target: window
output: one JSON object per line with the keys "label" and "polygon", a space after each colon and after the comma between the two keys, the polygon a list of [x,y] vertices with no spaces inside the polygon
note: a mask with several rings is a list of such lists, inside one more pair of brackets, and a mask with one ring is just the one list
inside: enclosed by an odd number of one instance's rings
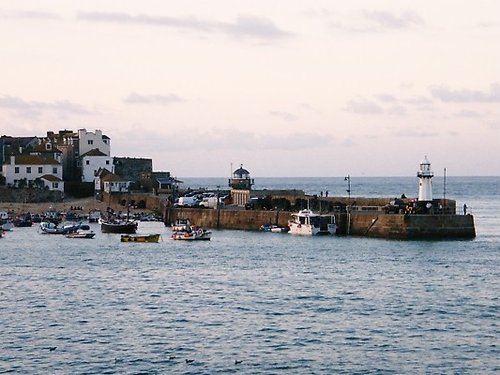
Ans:
{"label": "window", "polygon": [[106,160],[106,165],[109,165],[110,163],[110,161],[108,160]]}
{"label": "window", "polygon": [[88,140],[88,145],[93,145],[93,140]]}
{"label": "window", "polygon": [[26,172],[27,174],[31,174],[31,167],[26,167]]}
{"label": "window", "polygon": [[55,189],[59,188],[58,187],[58,182],[53,182],[52,187]]}
{"label": "window", "polygon": [[90,161],[88,160],[86,160],[86,165],[89,165],[90,163]]}
{"label": "window", "polygon": [[53,174],[57,174],[58,172],[58,168],[57,167],[53,167],[53,171],[52,172]]}
{"label": "window", "polygon": [[14,173],[18,174],[19,172],[19,167],[15,167]]}
{"label": "window", "polygon": [[43,167],[38,167],[38,173],[41,174],[43,173]]}

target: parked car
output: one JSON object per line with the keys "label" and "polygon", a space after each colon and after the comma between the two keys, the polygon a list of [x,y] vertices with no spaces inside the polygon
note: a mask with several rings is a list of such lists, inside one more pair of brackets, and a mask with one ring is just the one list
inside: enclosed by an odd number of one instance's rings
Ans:
{"label": "parked car", "polygon": [[180,197],[174,205],[176,207],[197,207],[199,203],[198,199],[196,197],[192,197],[184,196],[185,197]]}
{"label": "parked car", "polygon": [[213,196],[214,197],[205,197],[199,204],[200,207],[205,208],[216,208],[217,206],[217,197]]}

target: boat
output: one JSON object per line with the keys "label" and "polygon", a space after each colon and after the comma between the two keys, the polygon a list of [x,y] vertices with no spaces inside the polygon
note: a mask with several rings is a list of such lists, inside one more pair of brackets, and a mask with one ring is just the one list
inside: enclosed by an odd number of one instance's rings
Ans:
{"label": "boat", "polygon": [[189,231],[176,231],[172,233],[171,238],[175,240],[185,240],[189,241],[196,240],[210,240],[212,232],[201,228],[197,228],[199,229],[193,229]]}
{"label": "boat", "polygon": [[17,227],[31,227],[33,222],[32,223],[31,214],[22,214],[14,219],[13,222],[14,226]]}
{"label": "boat", "polygon": [[121,237],[121,242],[140,242],[157,243],[159,242],[161,237],[160,234],[149,234],[145,235],[135,234],[122,234]]}
{"label": "boat", "polygon": [[67,233],[65,236],[68,238],[73,238],[92,239],[95,235],[96,233],[92,231],[88,232],[78,231],[77,232]]}
{"label": "boat", "polygon": [[15,225],[11,222],[4,222],[4,223],[0,225],[0,230],[7,231],[12,231],[14,226]]}
{"label": "boat", "polygon": [[192,224],[189,218],[178,218],[174,223],[172,226],[172,231],[175,232],[181,232],[190,231],[191,229]]}
{"label": "boat", "polygon": [[90,228],[87,224],[77,223],[62,225],[55,224],[51,222],[47,222],[43,221],[45,222],[41,222],[39,228],[42,234],[63,234],[63,235],[76,232],[79,230],[89,230]]}
{"label": "boat", "polygon": [[264,224],[259,227],[260,231],[266,232],[279,233],[283,233],[288,231],[288,228],[279,227],[279,226],[272,224]]}
{"label": "boat", "polygon": [[297,213],[293,213],[291,219],[288,221],[289,233],[299,235],[306,235],[335,234],[336,230],[335,215],[322,215],[315,213],[309,209],[303,209]]}
{"label": "boat", "polygon": [[178,218],[172,226],[172,232],[171,238],[175,240],[210,240],[212,232],[198,227],[193,224],[192,223],[189,218]]}
{"label": "boat", "polygon": [[101,217],[101,211],[98,209],[94,209],[90,211],[88,217],[88,221],[91,223],[97,223]]}
{"label": "boat", "polygon": [[135,220],[115,220],[109,221],[105,220],[101,220],[101,231],[104,233],[120,233],[131,234],[136,233],[138,224]]}

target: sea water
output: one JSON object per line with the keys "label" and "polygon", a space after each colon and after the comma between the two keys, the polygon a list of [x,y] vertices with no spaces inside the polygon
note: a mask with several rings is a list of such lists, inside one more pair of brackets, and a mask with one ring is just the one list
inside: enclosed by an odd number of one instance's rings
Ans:
{"label": "sea water", "polygon": [[[446,196],[457,201],[457,208],[466,203],[475,219],[477,238],[465,241],[400,241],[351,237],[299,237],[291,235],[245,231],[214,230],[211,241],[187,242],[169,240],[170,230],[161,223],[140,222],[139,233],[162,233],[161,243],[121,243],[117,234],[101,234],[97,224],[90,224],[97,234],[94,239],[68,239],[63,236],[40,234],[37,227],[15,229],[0,240],[0,372],[68,374],[164,374],[169,373],[192,374],[329,374],[333,373],[364,374],[450,373],[491,374],[500,372],[500,178],[456,178],[448,179]],[[415,196],[418,185],[413,178],[364,178],[351,180],[352,196]],[[345,181],[325,178],[255,179],[260,188],[298,188],[314,194],[346,195]],[[227,184],[227,179],[185,179],[193,187]],[[439,195],[439,183],[436,179],[433,195]]]}

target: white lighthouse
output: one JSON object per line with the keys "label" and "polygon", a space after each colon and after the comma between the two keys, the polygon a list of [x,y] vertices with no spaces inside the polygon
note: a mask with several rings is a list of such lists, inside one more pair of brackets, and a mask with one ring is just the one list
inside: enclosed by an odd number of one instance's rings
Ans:
{"label": "white lighthouse", "polygon": [[425,156],[424,160],[420,162],[420,168],[416,175],[420,178],[419,184],[419,188],[418,201],[425,201],[432,202],[432,182],[431,180],[434,174],[431,170],[431,165],[426,156]]}

